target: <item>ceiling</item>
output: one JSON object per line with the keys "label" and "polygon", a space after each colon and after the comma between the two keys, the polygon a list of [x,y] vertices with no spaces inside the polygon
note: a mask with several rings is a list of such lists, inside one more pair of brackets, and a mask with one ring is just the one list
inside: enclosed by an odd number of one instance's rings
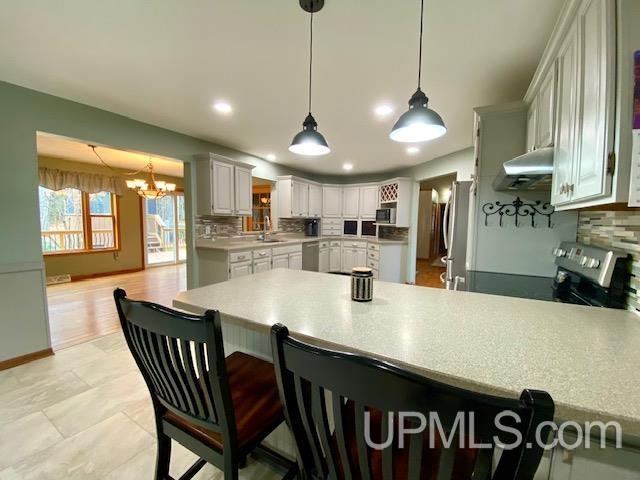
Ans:
{"label": "ceiling", "polygon": [[[151,158],[156,173],[183,178],[183,165],[181,161],[155,156],[151,156],[145,153],[124,151],[103,146],[97,146],[96,151],[109,167],[133,171],[140,170],[148,164]],[[90,147],[85,143],[80,142],[53,135],[38,133],[37,138],[37,150],[39,155],[66,159],[86,163],[103,165]]]}
{"label": "ceiling", "polygon": [[[345,161],[354,164],[352,174],[377,172],[417,164],[472,145],[473,107],[517,100],[523,97],[564,0],[435,0],[426,2],[423,81],[421,85],[431,100],[430,105],[442,115],[449,129],[444,138],[422,145],[418,154],[408,155],[404,145],[390,141],[387,134],[416,88],[419,6],[418,0],[329,0],[315,18],[313,113],[333,152],[326,157],[297,157],[286,150],[307,112],[308,15],[299,8],[297,0],[244,1],[230,0],[193,0],[189,2],[122,0],[99,2],[32,0],[25,2],[4,2],[0,25],[0,80],[22,85],[235,148],[262,157],[273,152],[280,163],[316,173],[339,174]],[[384,119],[376,118],[372,108],[383,101],[394,106],[396,112]],[[227,116],[211,109],[216,100],[230,101],[235,111]]]}

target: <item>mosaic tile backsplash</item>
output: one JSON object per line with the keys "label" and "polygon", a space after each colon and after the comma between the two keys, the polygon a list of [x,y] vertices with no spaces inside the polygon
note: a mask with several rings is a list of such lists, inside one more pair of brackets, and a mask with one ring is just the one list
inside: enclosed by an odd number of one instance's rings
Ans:
{"label": "mosaic tile backsplash", "polygon": [[[195,225],[195,230],[196,238],[204,238],[208,239],[213,238],[227,238],[240,235],[242,232],[243,226],[242,217],[229,217],[207,216],[196,216]],[[207,226],[209,231],[207,234]]]}
{"label": "mosaic tile backsplash", "polygon": [[381,226],[379,226],[379,238],[383,239],[394,240],[407,241],[408,237],[409,229],[407,228]]}
{"label": "mosaic tile backsplash", "polygon": [[283,232],[290,233],[301,233],[305,231],[305,219],[291,219],[279,218],[278,229]]}
{"label": "mosaic tile backsplash", "polygon": [[598,246],[626,252],[632,256],[632,274],[628,296],[627,305],[630,311],[640,314],[640,300],[637,293],[640,288],[640,210],[636,211],[611,211],[583,212],[579,213],[578,236],[577,241],[584,244]]}

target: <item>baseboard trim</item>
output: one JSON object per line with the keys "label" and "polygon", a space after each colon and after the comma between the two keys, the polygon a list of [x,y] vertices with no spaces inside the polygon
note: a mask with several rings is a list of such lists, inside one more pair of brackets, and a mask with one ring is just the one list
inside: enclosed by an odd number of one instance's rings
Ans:
{"label": "baseboard trim", "polygon": [[137,268],[106,272],[84,275],[71,275],[71,282],[90,279],[102,277],[109,276],[139,272],[145,269],[141,267],[137,267]]}
{"label": "baseboard trim", "polygon": [[53,348],[48,348],[46,349],[34,352],[24,355],[1,361],[0,362],[0,371],[15,367],[24,364],[43,358],[54,355]]}

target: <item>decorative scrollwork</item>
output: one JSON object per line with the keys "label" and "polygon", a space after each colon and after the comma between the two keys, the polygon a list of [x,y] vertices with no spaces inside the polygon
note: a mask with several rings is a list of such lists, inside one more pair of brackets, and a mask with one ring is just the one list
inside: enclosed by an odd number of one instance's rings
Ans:
{"label": "decorative scrollwork", "polygon": [[519,218],[530,218],[532,228],[536,228],[535,219],[536,215],[547,216],[547,227],[552,229],[551,218],[552,214],[555,212],[555,208],[547,202],[537,201],[533,203],[525,203],[518,197],[511,203],[503,203],[499,201],[492,203],[487,203],[482,206],[482,210],[485,215],[485,226],[488,226],[488,218],[493,215],[499,215],[499,226],[502,227],[504,217],[514,217],[514,222],[516,227],[520,226]]}

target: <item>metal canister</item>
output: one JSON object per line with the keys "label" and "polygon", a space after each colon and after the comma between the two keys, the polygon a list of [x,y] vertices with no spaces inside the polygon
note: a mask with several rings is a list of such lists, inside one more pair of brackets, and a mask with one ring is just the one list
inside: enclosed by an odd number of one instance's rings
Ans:
{"label": "metal canister", "polygon": [[372,300],[373,290],[373,273],[371,268],[363,267],[357,267],[352,269],[351,278],[351,296],[353,301],[362,302],[367,302]]}

